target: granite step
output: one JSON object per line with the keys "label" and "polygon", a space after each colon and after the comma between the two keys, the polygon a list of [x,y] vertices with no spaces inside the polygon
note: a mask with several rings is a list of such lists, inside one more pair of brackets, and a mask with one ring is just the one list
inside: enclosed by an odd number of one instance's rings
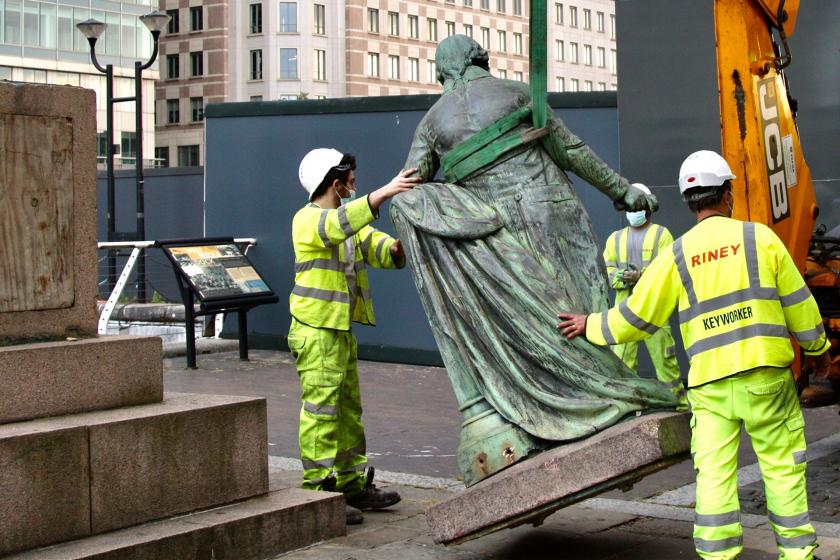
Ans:
{"label": "granite step", "polygon": [[131,527],[43,548],[3,557],[3,560],[213,560],[219,559],[264,560],[285,552],[346,534],[344,497],[339,493],[316,492],[293,488],[285,488],[237,503]]}
{"label": "granite step", "polygon": [[0,555],[96,534],[264,494],[268,491],[266,403],[263,398],[168,393],[160,403],[19,422],[0,426],[0,484],[4,498],[0,503]]}
{"label": "granite step", "polygon": [[0,404],[0,424],[88,411],[160,402],[163,395],[162,351],[160,338],[155,337],[114,336],[69,341],[34,343],[0,347]]}

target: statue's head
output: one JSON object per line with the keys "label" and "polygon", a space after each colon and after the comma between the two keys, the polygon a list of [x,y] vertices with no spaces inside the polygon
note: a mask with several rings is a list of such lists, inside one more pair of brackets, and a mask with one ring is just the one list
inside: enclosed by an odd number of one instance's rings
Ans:
{"label": "statue's head", "polygon": [[489,71],[488,53],[478,42],[465,35],[453,35],[443,40],[437,48],[435,56],[437,79],[442,84],[448,79],[456,79],[462,76],[467,68],[474,65]]}

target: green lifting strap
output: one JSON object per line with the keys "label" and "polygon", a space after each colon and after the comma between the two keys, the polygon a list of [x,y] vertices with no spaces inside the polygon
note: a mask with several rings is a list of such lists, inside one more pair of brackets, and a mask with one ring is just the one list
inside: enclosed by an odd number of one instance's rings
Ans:
{"label": "green lifting strap", "polygon": [[530,115],[531,110],[530,106],[523,106],[502,118],[458,144],[440,159],[445,172],[476,152],[480,150],[517,126]]}
{"label": "green lifting strap", "polygon": [[[504,154],[511,151],[520,146],[545,137],[548,133],[548,128],[535,129],[530,127],[520,133],[496,140],[470,155],[452,167],[444,169],[444,177],[447,182],[453,183],[465,178],[482,168],[496,161]],[[470,142],[471,138],[464,142]]]}
{"label": "green lifting strap", "polygon": [[533,109],[532,114],[533,128],[543,128],[547,122],[547,9],[546,0],[531,0],[530,5],[529,41],[530,89]]}

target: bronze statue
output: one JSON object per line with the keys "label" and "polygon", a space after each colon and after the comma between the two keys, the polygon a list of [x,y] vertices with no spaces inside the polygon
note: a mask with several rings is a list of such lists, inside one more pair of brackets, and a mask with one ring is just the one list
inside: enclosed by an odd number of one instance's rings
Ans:
{"label": "bronze statue", "polygon": [[[585,313],[608,309],[606,273],[590,220],[565,172],[572,171],[614,200],[617,210],[656,208],[656,199],[636,189],[604,163],[549,110],[548,126],[537,130],[530,127],[531,98],[526,85],[490,76],[487,52],[468,36],[456,35],[443,40],[436,51],[437,75],[445,91],[417,127],[405,168],[414,167],[426,183],[393,199],[391,215],[407,253],[412,273],[465,419],[457,458],[467,486],[530,454],[562,442],[586,437],[640,411],[675,407],[674,397],[658,380],[637,378],[612,352],[575,339],[570,341],[556,334],[554,310],[569,309]],[[446,182],[431,182],[441,168]]]}

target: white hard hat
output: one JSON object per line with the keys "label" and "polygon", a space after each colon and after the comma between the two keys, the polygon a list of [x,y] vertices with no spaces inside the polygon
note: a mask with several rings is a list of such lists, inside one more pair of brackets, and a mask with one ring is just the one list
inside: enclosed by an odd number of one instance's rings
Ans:
{"label": "white hard hat", "polygon": [[736,178],[732,173],[731,168],[723,157],[715,152],[707,150],[701,150],[693,153],[684,160],[679,173],[679,185],[681,193],[693,188],[699,187],[720,186],[727,180]]}
{"label": "white hard hat", "polygon": [[299,178],[302,185],[309,195],[310,201],[315,191],[330,170],[330,169],[339,165],[343,157],[343,153],[331,148],[319,148],[314,149],[307,153],[302,160],[299,167]]}
{"label": "white hard hat", "polygon": [[640,190],[646,194],[651,195],[652,193],[649,188],[645,185],[641,183],[632,183],[632,186]]}

